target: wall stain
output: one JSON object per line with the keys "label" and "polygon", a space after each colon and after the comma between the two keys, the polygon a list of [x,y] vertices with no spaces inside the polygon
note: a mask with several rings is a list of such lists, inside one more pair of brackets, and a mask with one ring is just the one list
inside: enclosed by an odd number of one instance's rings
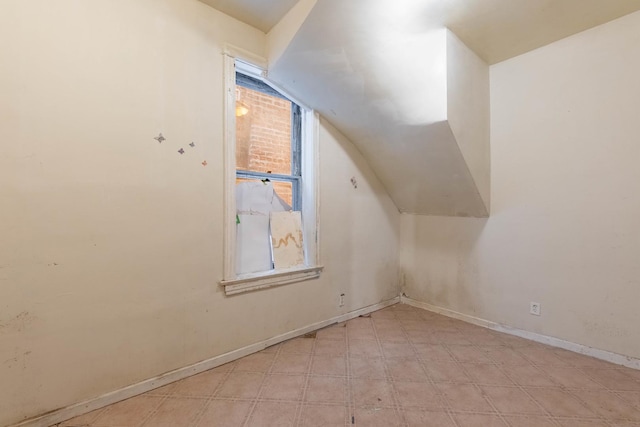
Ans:
{"label": "wall stain", "polygon": [[615,325],[604,321],[595,321],[587,320],[583,322],[584,330],[591,335],[599,336],[618,337],[625,338],[629,336],[629,331],[622,329]]}
{"label": "wall stain", "polygon": [[23,370],[27,370],[27,358],[33,351],[27,351],[20,354],[17,353],[21,353],[17,347],[14,351],[14,357],[4,360],[1,364],[6,365],[10,369],[17,365],[21,362],[21,366]]}
{"label": "wall stain", "polygon": [[36,318],[31,314],[27,311],[23,311],[16,316],[8,320],[4,321],[0,320],[0,334],[4,333],[17,332],[21,332],[31,325]]}
{"label": "wall stain", "polygon": [[291,239],[297,248],[302,248],[301,236],[299,235],[297,240],[293,235],[292,233],[288,233],[284,238],[279,238],[281,239],[275,240],[277,239],[272,237],[273,248],[279,248],[284,245],[286,248],[289,244]]}

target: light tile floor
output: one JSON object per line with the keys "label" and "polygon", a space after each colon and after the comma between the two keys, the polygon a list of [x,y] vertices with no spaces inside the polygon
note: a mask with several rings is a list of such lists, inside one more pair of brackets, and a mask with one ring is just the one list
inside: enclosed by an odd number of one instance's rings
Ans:
{"label": "light tile floor", "polygon": [[294,339],[225,365],[65,422],[59,426],[121,427],[240,426],[449,426],[587,427],[604,426],[640,426],[640,372],[581,355],[492,331],[405,305],[399,304],[316,332],[316,337]]}

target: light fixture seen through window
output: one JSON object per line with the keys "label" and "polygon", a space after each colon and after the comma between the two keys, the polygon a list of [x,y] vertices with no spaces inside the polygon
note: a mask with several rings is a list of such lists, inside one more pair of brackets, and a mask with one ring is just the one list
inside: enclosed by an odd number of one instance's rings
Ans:
{"label": "light fixture seen through window", "polygon": [[237,101],[239,102],[236,102],[236,106],[235,113],[237,117],[240,117],[245,115],[248,114],[249,110],[247,106],[241,102]]}

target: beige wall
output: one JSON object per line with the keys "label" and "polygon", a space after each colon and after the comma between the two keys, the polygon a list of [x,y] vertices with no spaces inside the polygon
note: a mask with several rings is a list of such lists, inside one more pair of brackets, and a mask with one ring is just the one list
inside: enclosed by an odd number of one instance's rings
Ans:
{"label": "beige wall", "polygon": [[[401,266],[405,275],[404,292],[414,299],[511,326],[634,357],[640,357],[640,238],[640,121],[638,117],[640,109],[640,13],[636,13],[491,67],[491,119],[492,211],[489,219],[470,219],[401,215]],[[541,302],[542,317],[529,315],[529,301]]]}
{"label": "beige wall", "polygon": [[475,189],[482,199],[476,202],[476,208],[477,212],[485,211],[483,217],[488,215],[490,211],[490,89],[489,66],[462,42],[451,31],[447,31],[446,41],[447,45],[447,120],[463,159],[463,167],[467,168],[475,184]]}
{"label": "beige wall", "polygon": [[[121,0],[94,2],[75,0],[10,0],[2,3],[0,48],[2,66],[0,88],[0,425],[5,425],[99,395],[161,374],[397,295],[399,213],[353,145],[324,121],[321,125],[321,257],[326,269],[320,279],[227,298],[217,284],[222,275],[223,68],[221,50],[225,42],[264,56],[265,35],[194,0]],[[346,306],[338,309],[338,294],[346,292]],[[161,131],[167,139],[160,145],[153,138]],[[349,181],[353,175],[359,182],[356,190]]]}

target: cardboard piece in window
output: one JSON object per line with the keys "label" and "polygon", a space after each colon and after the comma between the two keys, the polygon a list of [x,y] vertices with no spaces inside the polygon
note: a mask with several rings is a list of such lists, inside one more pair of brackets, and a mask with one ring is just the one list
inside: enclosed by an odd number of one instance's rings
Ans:
{"label": "cardboard piece in window", "polygon": [[268,239],[269,233],[269,216],[265,215],[238,214],[237,232],[236,259],[236,274],[242,274],[272,270],[271,246]]}
{"label": "cardboard piece in window", "polygon": [[305,266],[304,257],[303,234],[302,230],[301,213],[296,211],[291,211],[287,212],[272,212],[270,224],[271,230],[271,243],[275,269],[284,269],[301,266]]}
{"label": "cardboard piece in window", "polygon": [[272,182],[252,181],[247,182],[241,182],[236,185],[236,209],[238,214],[261,214],[269,216],[269,212],[290,210],[292,208],[278,196],[274,191]]}

